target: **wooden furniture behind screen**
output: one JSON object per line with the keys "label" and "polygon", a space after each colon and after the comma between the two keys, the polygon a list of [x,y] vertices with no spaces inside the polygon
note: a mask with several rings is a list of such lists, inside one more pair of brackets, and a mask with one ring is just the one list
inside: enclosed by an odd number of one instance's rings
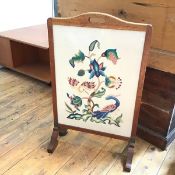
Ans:
{"label": "wooden furniture behind screen", "polygon": [[174,139],[175,137],[175,75],[173,74],[150,68],[147,68],[147,72],[145,78],[144,88],[143,91],[141,108],[140,113],[138,129],[137,134],[141,137],[145,139],[159,147],[164,150]]}
{"label": "wooden furniture behind screen", "polygon": [[6,67],[22,73],[32,77],[38,79],[47,83],[50,83],[50,75],[49,56],[48,37],[47,26],[45,25],[37,25],[39,26],[35,26],[17,29],[4,32],[0,32],[0,65],[2,65]]}

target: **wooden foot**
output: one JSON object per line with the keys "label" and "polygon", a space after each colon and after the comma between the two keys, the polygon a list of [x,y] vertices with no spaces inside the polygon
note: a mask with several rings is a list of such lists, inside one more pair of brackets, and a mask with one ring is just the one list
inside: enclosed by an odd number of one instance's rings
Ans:
{"label": "wooden foot", "polygon": [[48,153],[53,153],[56,148],[58,144],[58,136],[64,136],[68,133],[67,130],[67,129],[59,127],[54,127],[53,130],[50,142],[47,149]]}
{"label": "wooden foot", "polygon": [[59,128],[55,128],[57,127],[53,128],[53,130],[50,142],[47,149],[48,153],[53,153],[58,144],[58,138],[59,132]]}
{"label": "wooden foot", "polygon": [[133,138],[131,138],[128,145],[127,150],[126,160],[124,166],[124,171],[130,172],[131,171],[132,157],[133,159],[134,149],[135,139]]}
{"label": "wooden foot", "polygon": [[59,127],[59,136],[64,136],[68,133],[67,130],[67,129]]}

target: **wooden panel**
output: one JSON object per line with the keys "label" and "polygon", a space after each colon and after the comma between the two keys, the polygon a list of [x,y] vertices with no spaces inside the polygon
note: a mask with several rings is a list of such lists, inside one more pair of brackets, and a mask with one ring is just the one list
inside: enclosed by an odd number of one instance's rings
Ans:
{"label": "wooden panel", "polygon": [[37,79],[45,82],[46,83],[50,84],[50,69],[49,64],[47,64],[40,62],[33,62],[35,63],[25,64],[17,67],[13,70],[17,70],[16,71],[24,74]]}
{"label": "wooden panel", "polygon": [[4,32],[1,32],[0,35],[1,36],[5,38],[7,38],[11,40],[18,41],[22,43],[23,43],[37,47],[45,49],[48,49],[48,38],[47,25],[37,25],[39,26],[34,26],[23,28],[12,30]]}
{"label": "wooden panel", "polygon": [[38,48],[28,45],[18,42],[14,41],[11,41],[11,47],[12,55],[14,63],[14,67],[20,66],[24,64],[28,64],[34,62],[36,62],[38,57]]}
{"label": "wooden panel", "polygon": [[140,125],[139,124],[137,131],[137,136],[142,137],[140,138],[144,139],[150,143],[162,149],[163,150],[165,150],[167,146],[167,140],[160,135],[157,134],[151,130],[149,130],[145,128]]}
{"label": "wooden panel", "polygon": [[157,70],[149,68],[147,68],[147,72],[146,72],[144,88],[143,92],[141,109],[140,111],[139,120],[138,135],[141,137],[163,149],[165,149],[168,144],[175,138],[175,132],[173,132],[175,126],[174,121],[175,123],[175,116],[173,119],[173,112],[175,100],[175,75]]}
{"label": "wooden panel", "polygon": [[145,79],[144,88],[142,97],[142,101],[158,108],[160,109],[158,110],[163,110],[163,111],[171,113],[174,106],[175,98],[175,75],[168,73],[149,68],[147,68]]}
{"label": "wooden panel", "polygon": [[49,58],[49,49],[38,49],[38,60],[41,62],[48,64],[48,67],[50,63],[48,62],[50,61]]}
{"label": "wooden panel", "polygon": [[141,107],[139,121],[139,123],[145,127],[154,131],[160,134],[165,136],[166,138],[168,130],[171,117],[170,114],[160,110],[148,105],[144,104],[142,104]]}
{"label": "wooden panel", "polygon": [[142,22],[151,23],[153,26],[153,32],[152,47],[171,51],[175,51],[175,45],[173,44],[175,40],[175,34],[174,30],[175,24],[175,1],[160,0],[156,1],[150,0],[143,0],[139,1],[137,0],[134,1],[130,0],[99,0],[94,2],[94,0],[90,0],[85,2],[80,0],[59,0],[58,3],[59,13],[64,17],[76,15],[82,13],[82,12],[93,11],[105,12],[124,19],[135,22]]}
{"label": "wooden panel", "polygon": [[150,57],[148,62],[148,66],[152,68],[157,69],[162,71],[167,72],[174,74],[175,74],[175,53],[173,52],[164,51],[159,49],[151,49],[150,53]]}
{"label": "wooden panel", "polygon": [[1,38],[0,36],[0,64],[4,66],[11,67],[12,67],[13,64],[12,59],[10,44],[9,40],[7,39]]}
{"label": "wooden panel", "polygon": [[175,99],[175,75],[168,73],[167,73],[153,69],[147,68],[146,76],[145,77],[145,81],[142,99],[142,105],[140,115],[139,123],[144,126],[157,132],[162,135],[167,136],[167,132],[169,128],[170,123],[174,107]]}
{"label": "wooden panel", "polygon": [[[174,33],[175,25],[175,1],[173,0],[167,0],[166,3],[167,1],[166,12],[166,21],[163,34],[163,38],[164,42],[163,41],[163,46],[162,46],[164,50],[168,50],[175,51],[175,43],[174,45],[175,37],[175,31]],[[161,18],[160,22],[162,20]]]}

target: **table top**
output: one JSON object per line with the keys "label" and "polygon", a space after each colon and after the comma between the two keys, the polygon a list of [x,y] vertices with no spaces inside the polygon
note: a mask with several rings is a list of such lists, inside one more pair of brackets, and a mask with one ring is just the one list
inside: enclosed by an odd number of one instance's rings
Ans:
{"label": "table top", "polygon": [[27,44],[37,47],[45,49],[47,49],[49,48],[48,39],[48,34],[47,25],[45,24],[41,25],[32,26],[18,29],[16,29],[3,32],[0,32],[0,37],[2,37],[7,38],[11,40],[16,41]]}

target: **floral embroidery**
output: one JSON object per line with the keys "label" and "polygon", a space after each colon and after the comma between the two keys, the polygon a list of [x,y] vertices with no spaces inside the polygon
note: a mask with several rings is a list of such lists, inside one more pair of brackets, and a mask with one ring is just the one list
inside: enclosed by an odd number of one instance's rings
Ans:
{"label": "floral embroidery", "polygon": [[[117,90],[121,87],[122,83],[122,79],[113,75],[108,76],[106,70],[107,69],[104,65],[104,60],[102,63],[100,60],[105,58],[110,61],[111,61],[114,66],[116,66],[119,59],[118,54],[116,49],[108,49],[102,53],[98,58],[94,52],[93,52],[95,48],[100,49],[100,43],[98,40],[94,40],[89,46],[89,54],[87,55],[81,51],[76,54],[69,60],[69,64],[71,65],[70,69],[75,69],[77,63],[84,63],[85,59],[89,59],[89,69],[85,70],[86,69],[80,69],[77,73],[78,77],[74,78],[72,77],[68,77],[68,82],[70,86],[76,88],[78,94],[71,94],[67,93],[67,97],[69,100],[65,102],[66,110],[69,113],[67,117],[69,119],[81,120],[85,122],[89,121],[97,123],[107,124],[111,125],[115,125],[119,127],[122,119],[122,114],[119,109],[121,104],[116,94],[106,95],[106,88],[113,89],[117,92]],[[105,106],[101,106],[97,99],[102,99],[102,98],[106,101],[111,101],[111,103]],[[80,77],[85,77],[83,82],[81,83]],[[84,76],[88,74],[89,80],[85,80],[87,76]],[[85,93],[87,96],[81,95]],[[92,79],[94,81],[88,81]]]}
{"label": "floral embroidery", "polygon": [[90,79],[94,77],[94,76],[99,77],[101,74],[101,76],[105,76],[104,72],[105,70],[104,66],[103,68],[103,63],[102,63],[99,65],[97,61],[95,59],[92,61],[91,62],[89,66],[90,66],[89,74],[90,72]]}
{"label": "floral embroidery", "polygon": [[69,84],[72,86],[77,86],[79,83],[79,81],[73,78],[69,77],[68,80]]}

